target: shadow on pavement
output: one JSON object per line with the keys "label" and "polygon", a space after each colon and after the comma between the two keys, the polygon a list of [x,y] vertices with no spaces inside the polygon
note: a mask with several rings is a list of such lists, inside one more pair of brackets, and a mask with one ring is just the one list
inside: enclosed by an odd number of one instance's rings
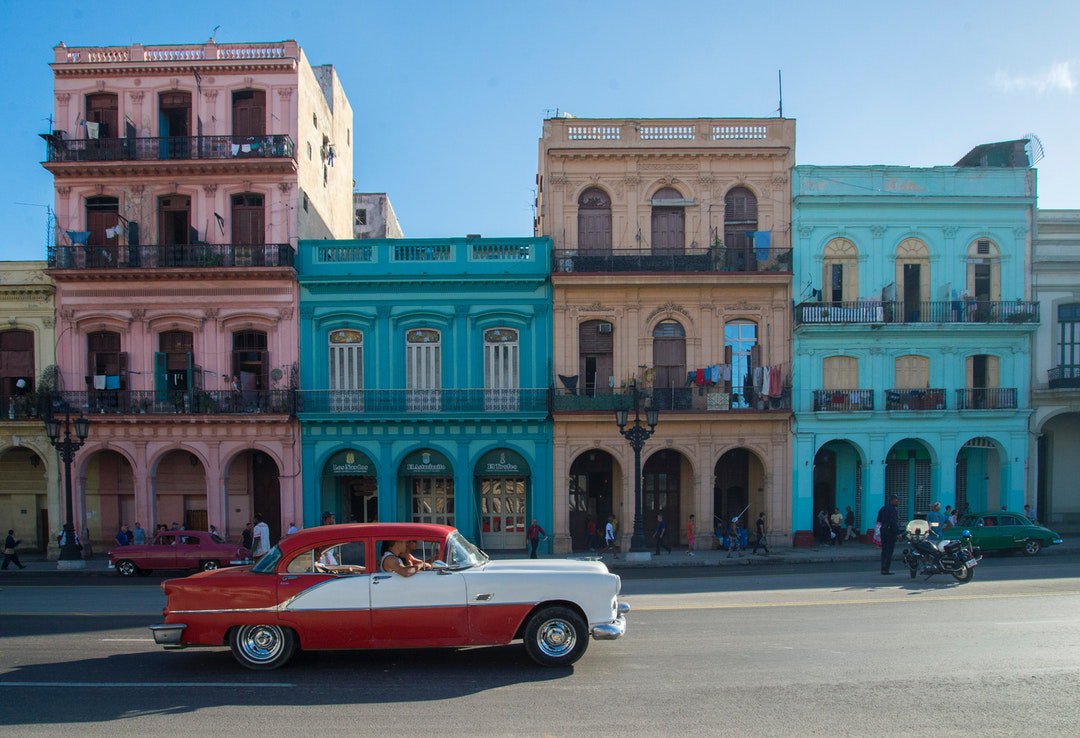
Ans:
{"label": "shadow on pavement", "polygon": [[[520,643],[503,646],[453,650],[410,650],[301,653],[288,666],[271,672],[252,672],[238,665],[226,649],[139,653],[18,667],[7,672],[0,683],[9,682],[150,682],[154,684],[120,693],[118,688],[65,686],[64,721],[87,723],[114,720],[140,715],[179,715],[215,707],[355,705],[448,700],[517,684],[549,682],[571,676],[575,668],[542,668],[531,662]],[[55,725],[56,712],[42,708],[35,699],[48,699],[56,690],[0,686],[0,725]],[[191,687],[190,682],[230,683],[227,690],[219,686]],[[176,687],[157,686],[167,682],[177,683]],[[377,690],[363,687],[378,684]]]}

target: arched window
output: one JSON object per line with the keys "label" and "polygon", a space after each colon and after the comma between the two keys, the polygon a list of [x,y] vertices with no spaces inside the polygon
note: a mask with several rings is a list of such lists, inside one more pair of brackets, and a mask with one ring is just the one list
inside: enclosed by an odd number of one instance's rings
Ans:
{"label": "arched window", "polygon": [[612,245],[612,226],[611,203],[609,196],[600,188],[592,187],[583,191],[578,200],[578,250],[584,252],[610,252]]}
{"label": "arched window", "polygon": [[406,404],[408,412],[416,412],[432,410],[436,411],[441,408],[441,335],[439,331],[434,329],[413,329],[406,333]]}
{"label": "arched window", "polygon": [[684,200],[683,196],[677,189],[666,187],[657,191],[652,198],[651,233],[651,249],[653,254],[670,255],[680,255],[684,253],[685,241],[685,216],[683,204]]}
{"label": "arched window", "polygon": [[894,387],[900,389],[921,389],[929,387],[929,360],[926,356],[914,355],[904,355],[896,358],[894,362]]}
{"label": "arched window", "polygon": [[754,255],[753,251],[754,239],[753,235],[758,229],[757,199],[749,189],[740,186],[730,189],[725,196],[724,229],[724,245],[727,255],[728,267],[737,271],[744,271],[752,269]]}
{"label": "arched window", "polygon": [[654,401],[660,408],[681,409],[688,409],[691,390],[686,387],[686,345],[685,330],[679,322],[672,320],[665,320],[657,324],[653,331]]}
{"label": "arched window", "polygon": [[926,244],[916,238],[907,238],[899,244],[896,251],[896,298],[902,302],[902,314],[905,322],[921,322],[927,312],[926,319],[930,318],[928,310],[924,310],[923,302],[929,299],[930,291],[930,255]]}
{"label": "arched window", "polygon": [[966,286],[967,294],[981,307],[990,308],[986,303],[1000,301],[1000,253],[996,244],[988,239],[979,239],[969,245],[967,253]]}
{"label": "arched window", "polygon": [[827,243],[823,255],[823,298],[826,303],[855,302],[858,298],[858,254],[856,246],[849,239],[837,238]]}
{"label": "arched window", "polygon": [[363,356],[363,332],[356,329],[339,329],[328,332],[329,383],[331,410],[337,412],[349,410],[363,410],[362,395],[364,375]]}
{"label": "arched window", "polygon": [[485,409],[491,411],[509,411],[518,409],[520,380],[519,349],[519,332],[509,328],[495,328],[484,331],[484,361]]}
{"label": "arched window", "polygon": [[858,358],[849,356],[828,356],[823,360],[823,390],[854,390],[859,388],[858,371]]}

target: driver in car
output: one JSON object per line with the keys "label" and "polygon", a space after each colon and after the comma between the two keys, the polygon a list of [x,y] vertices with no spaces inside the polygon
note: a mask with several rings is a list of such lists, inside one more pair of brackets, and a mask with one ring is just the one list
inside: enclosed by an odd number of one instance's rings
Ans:
{"label": "driver in car", "polygon": [[413,555],[413,553],[418,547],[418,542],[414,540],[406,542],[406,551],[404,561],[409,564],[419,565],[422,570],[432,570],[431,559],[420,559]]}
{"label": "driver in car", "polygon": [[328,546],[322,551],[317,560],[315,567],[317,571],[321,572],[337,574],[361,574],[366,572],[364,566],[340,564],[334,552],[335,546]]}

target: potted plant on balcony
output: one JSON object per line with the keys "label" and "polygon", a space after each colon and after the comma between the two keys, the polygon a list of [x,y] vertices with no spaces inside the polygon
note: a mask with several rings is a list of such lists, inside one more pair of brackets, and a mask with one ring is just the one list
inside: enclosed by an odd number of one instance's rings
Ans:
{"label": "potted plant on balcony", "polygon": [[26,395],[27,413],[30,417],[36,417],[46,413],[54,395],[58,388],[58,366],[53,364],[47,366],[43,369],[33,390]]}

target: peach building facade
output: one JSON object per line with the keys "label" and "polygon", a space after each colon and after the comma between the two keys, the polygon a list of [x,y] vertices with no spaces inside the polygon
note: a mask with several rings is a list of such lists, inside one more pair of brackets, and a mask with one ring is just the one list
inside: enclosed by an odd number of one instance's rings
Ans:
{"label": "peach building facade", "polygon": [[291,410],[292,389],[298,386],[297,288],[294,261],[297,238],[349,238],[352,230],[352,111],[332,66],[311,66],[296,42],[223,45],[211,41],[198,46],[56,47],[53,65],[56,103],[54,131],[48,136],[45,166],[55,176],[57,235],[49,254],[49,274],[56,283],[59,408],[85,413],[93,421],[87,443],[75,458],[75,520],[93,543],[110,543],[120,524],[178,524],[205,531],[211,524],[235,540],[255,513],[263,514],[275,537],[300,518],[299,431]]}
{"label": "peach building facade", "polygon": [[622,544],[627,545],[634,517],[634,455],[615,423],[614,408],[631,405],[636,388],[641,408],[659,407],[660,421],[642,453],[642,508],[646,536],[654,533],[658,512],[667,518],[667,544],[686,545],[688,516],[696,516],[697,547],[711,547],[716,522],[736,517],[752,531],[758,514],[765,512],[773,544],[790,545],[790,434],[791,310],[790,171],[794,163],[795,121],[784,119],[637,120],[631,119],[546,119],[540,145],[536,234],[553,238],[554,395],[554,542],[556,552],[590,549],[593,524],[601,531],[608,514],[619,520]]}

